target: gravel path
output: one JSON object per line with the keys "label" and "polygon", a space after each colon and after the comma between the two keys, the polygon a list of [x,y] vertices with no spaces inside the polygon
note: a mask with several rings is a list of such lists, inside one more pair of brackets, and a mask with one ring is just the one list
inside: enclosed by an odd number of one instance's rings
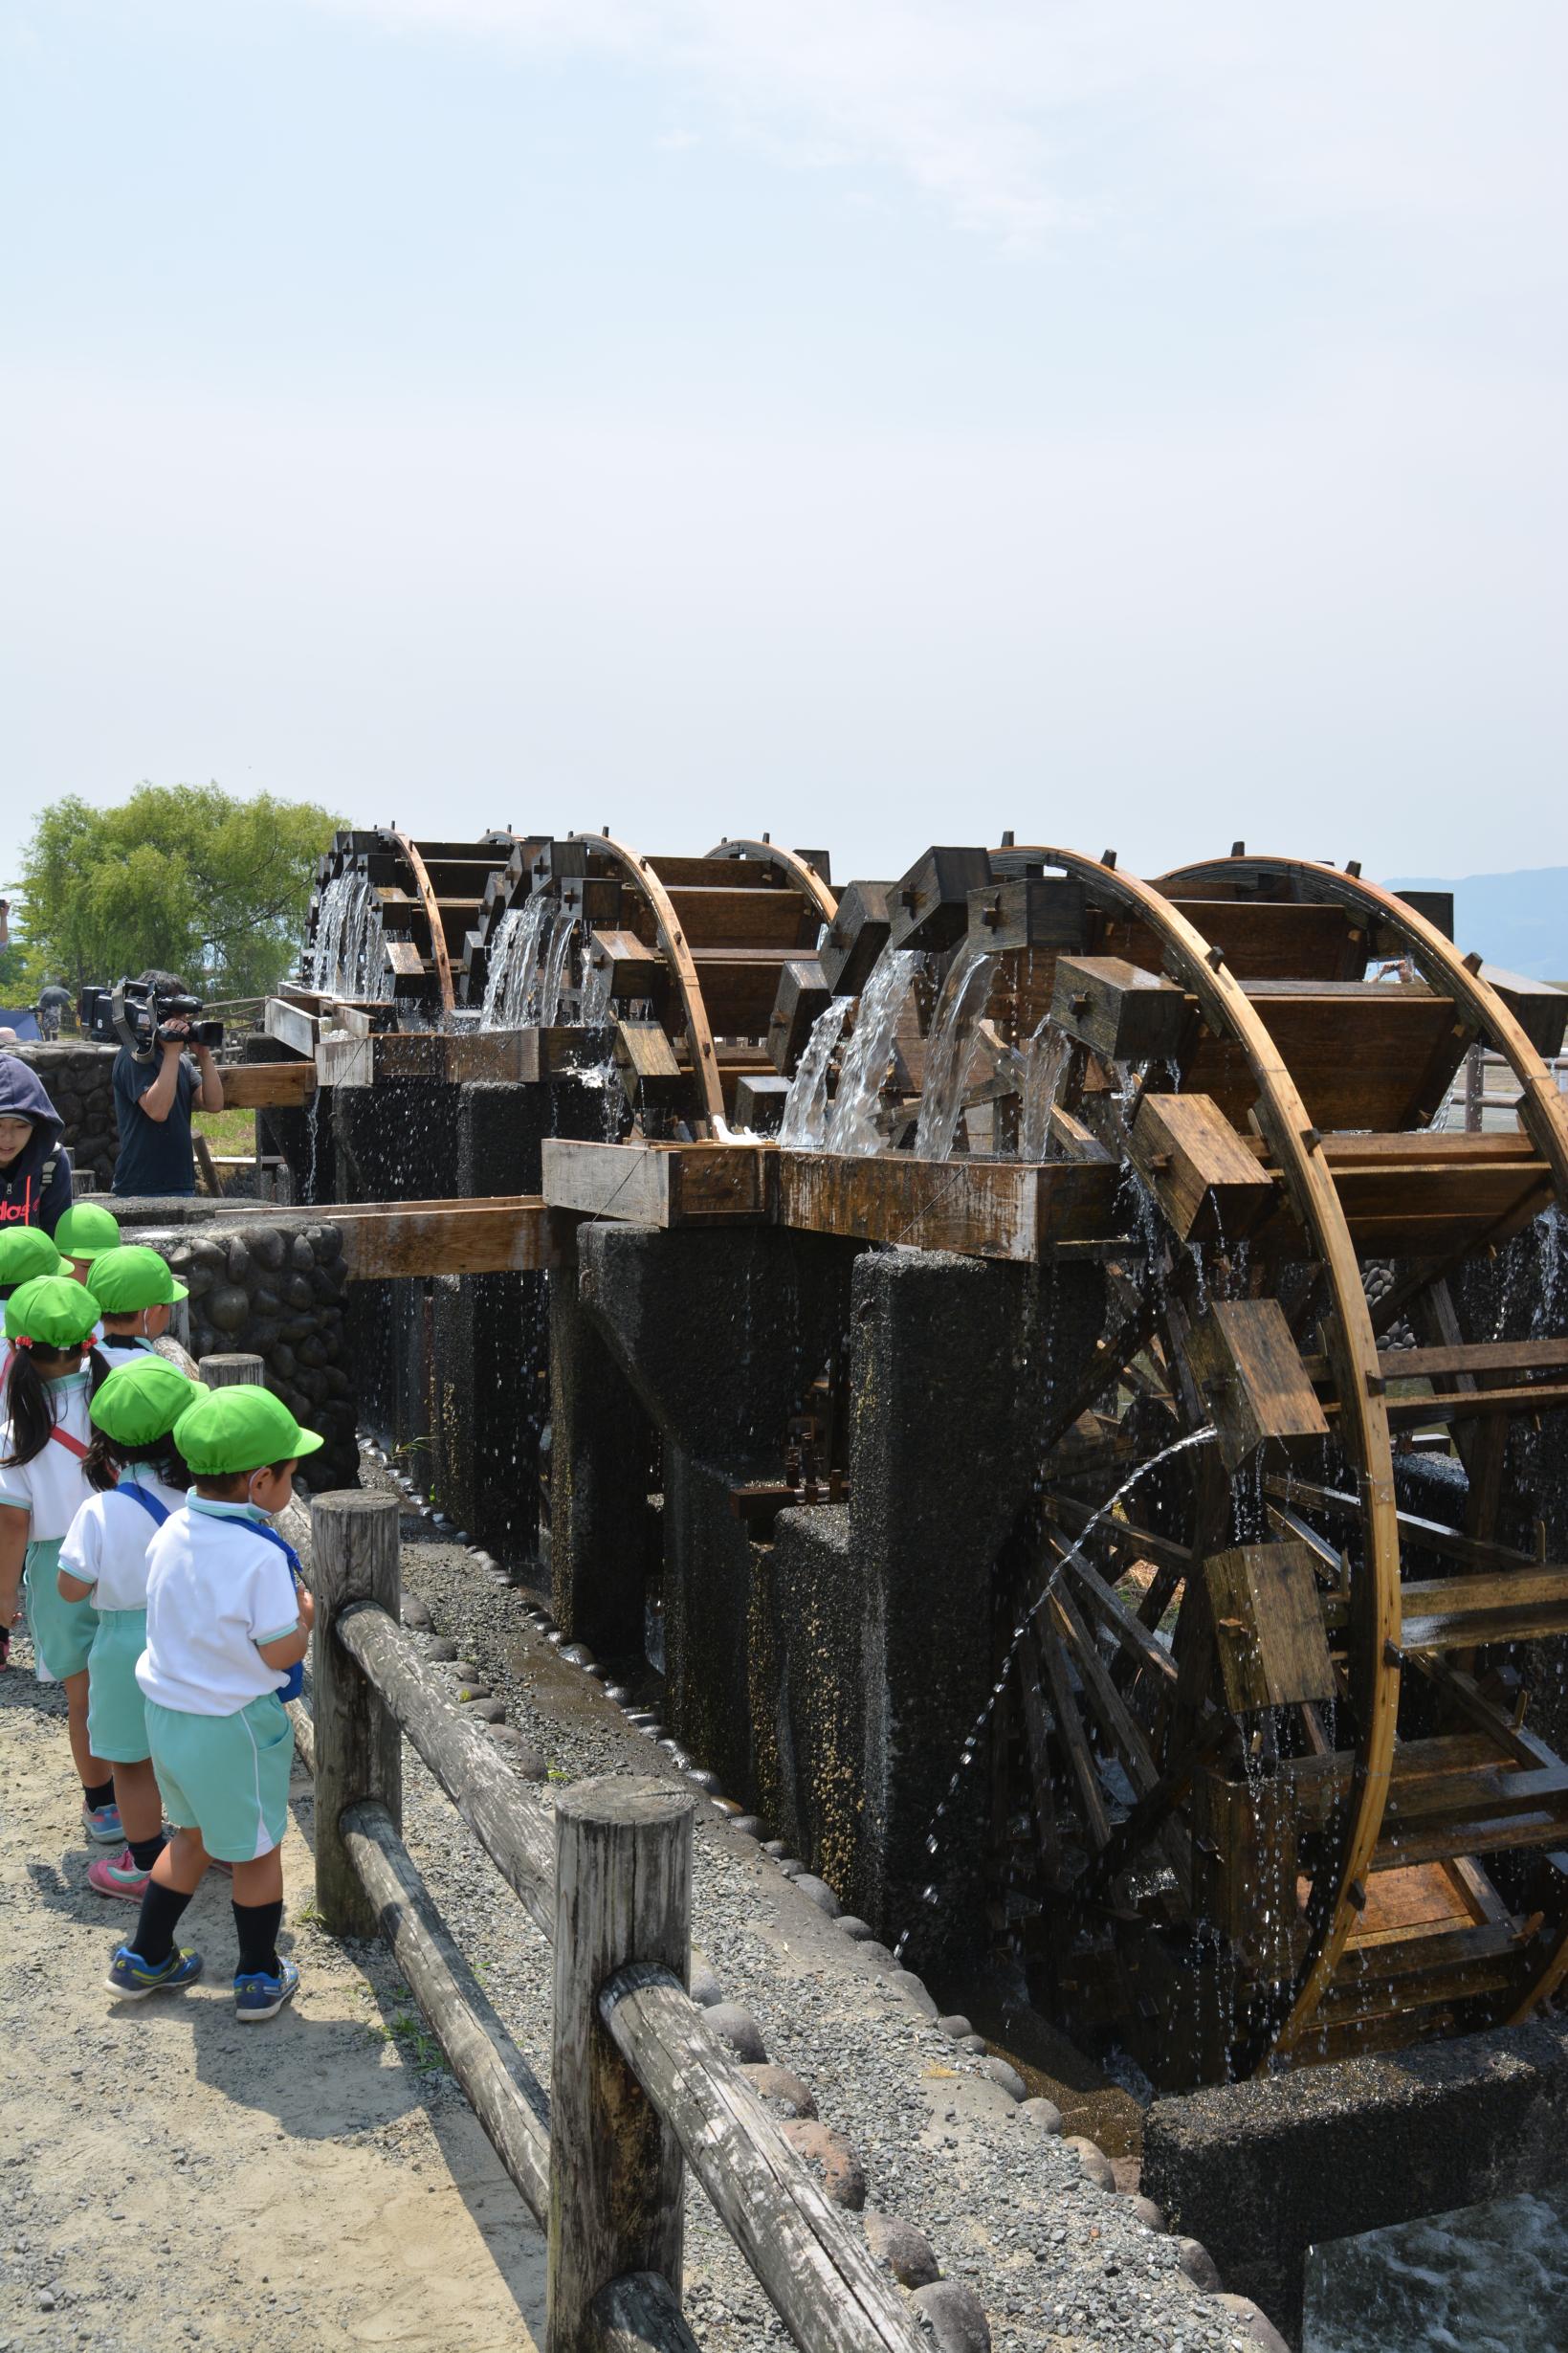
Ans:
{"label": "gravel path", "polygon": [[[769,2059],[797,2074],[813,2095],[822,2122],[847,2138],[866,2175],[866,2209],[918,2226],[947,2276],[969,2284],[983,2306],[996,2353],[1127,2353],[1136,2346],[1187,2353],[1279,2342],[1244,2309],[1198,2291],[1180,2266],[1185,2243],[1148,2227],[1130,2200],[1087,2179],[1075,2147],[1050,2132],[917,2007],[920,1989],[846,1935],[758,1847],[704,1804],[696,1835],[695,1942],[728,2000],[741,2003],[760,2028]],[[428,1607],[436,1642],[452,1641],[560,1781],[614,1770],[676,1774],[668,1757],[538,1630],[527,1595],[506,1587],[407,1504],[403,1520],[403,1592]],[[406,1749],[406,1834],[441,1909],[522,2052],[547,2083],[549,2040],[549,1951],[417,1760]],[[696,2185],[688,2197],[688,2302],[698,2337],[718,2353],[743,2353],[783,2341],[782,2326]],[[386,1472],[366,1460],[366,1483],[390,1491]]]}
{"label": "gravel path", "polygon": [[234,1948],[228,1883],[211,1875],[186,1917],[181,1938],[206,1954],[209,1978],[182,1994],[117,2005],[102,1985],[113,1944],[134,1926],[135,1910],[90,1892],[60,1689],[36,1685],[23,1636],[0,1687],[0,2052],[5,2076],[0,2150],[0,2349],[90,2347],[97,2353],[298,2353],[394,2345],[449,2353],[544,2343],[544,2248],[456,2088],[425,2073],[426,2049],[390,1956],[381,1946],[337,1947],[310,1925],[311,1854],[296,1821],[284,1848],[292,1918],[283,1939],[301,1963],[298,2003],[262,2028],[237,2025],[229,1986]]}

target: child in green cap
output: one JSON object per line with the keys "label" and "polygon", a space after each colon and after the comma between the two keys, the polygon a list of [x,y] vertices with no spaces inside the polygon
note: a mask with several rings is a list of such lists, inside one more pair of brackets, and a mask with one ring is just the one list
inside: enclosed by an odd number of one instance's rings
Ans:
{"label": "child in green cap", "polygon": [[190,1984],[201,1972],[201,1956],[174,1945],[174,1930],[212,1859],[231,1862],[239,1965],[232,1984],[241,2023],[275,2017],[298,1987],[298,1968],[276,1949],[283,1911],[282,1845],[294,1740],[280,1692],[307,1648],[314,1612],[308,1593],[296,1590],[291,1549],[265,1521],[288,1505],[297,1462],[323,1443],[265,1388],[239,1386],[210,1392],[175,1425],[174,1440],[192,1476],[193,1492],[152,1539],[147,1560],[146,1646],[137,1667],[153,1765],[174,1836],[153,1863],[133,1942],[115,1950],[107,1982],[111,1992],[131,1999]]}
{"label": "child in green cap", "polygon": [[145,1643],[147,1552],[154,1534],[185,1502],[189,1475],[172,1441],[173,1425],[206,1391],[166,1359],[149,1353],[111,1371],[90,1402],[93,1433],[84,1468],[92,1492],[77,1512],[59,1552],[58,1588],[67,1603],[92,1602],[97,1619],[88,1663],[88,1731],[92,1749],[110,1764],[126,1845],[119,1856],[100,1855],[88,1866],[88,1884],[102,1896],[139,1901],[162,1845],[162,1803],[152,1765],[137,1665]]}
{"label": "child in green cap", "polygon": [[121,1247],[121,1229],[113,1212],[93,1200],[77,1200],[62,1214],[55,1230],[54,1241],[60,1254],[71,1263],[72,1271],[77,1280],[89,1285],[93,1264],[101,1254]]}
{"label": "child in green cap", "polygon": [[153,1352],[153,1342],[168,1330],[173,1304],[188,1297],[186,1287],[176,1281],[167,1263],[158,1251],[146,1245],[128,1245],[109,1250],[94,1259],[88,1283],[101,1312],[103,1337],[99,1349],[112,1368]]}
{"label": "child in green cap", "polygon": [[[46,1232],[41,1227],[17,1225],[0,1228],[0,1303],[8,1300],[17,1286],[41,1275],[61,1273],[65,1262]],[[14,1345],[8,1338],[0,1346],[0,1401],[4,1395],[4,1386]]]}
{"label": "child in green cap", "polygon": [[24,1574],[27,1616],[39,1680],[64,1683],[71,1747],[83,1788],[83,1826],[91,1841],[119,1848],[124,1842],[109,1765],[93,1754],[87,1728],[88,1660],[97,1620],[91,1602],[66,1602],[57,1588],[57,1562],[61,1543],[90,1490],[84,1470],[90,1438],[89,1396],[106,1370],[99,1357],[85,1358],[97,1318],[97,1303],[82,1286],[64,1275],[45,1275],[18,1286],[5,1305],[4,1333],[14,1344],[4,1391],[5,1420],[0,1426],[0,1629],[8,1633],[16,1620]]}

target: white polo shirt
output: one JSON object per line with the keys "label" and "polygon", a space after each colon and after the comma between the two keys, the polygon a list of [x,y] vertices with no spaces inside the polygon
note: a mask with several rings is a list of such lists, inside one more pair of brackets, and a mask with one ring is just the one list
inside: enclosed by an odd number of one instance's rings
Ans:
{"label": "white polo shirt", "polygon": [[254,1698],[281,1688],[287,1676],[262,1660],[256,1645],[278,1639],[297,1629],[300,1609],[284,1552],[259,1533],[251,1508],[192,1498],[154,1536],[147,1554],[147,1641],[136,1672],[144,1698],[174,1711],[211,1716],[232,1715]]}
{"label": "white polo shirt", "polygon": [[124,1490],[127,1481],[136,1484],[170,1516],[186,1506],[186,1494],[160,1481],[147,1464],[131,1465],[118,1489],[93,1493],[77,1511],[60,1551],[60,1566],[94,1589],[92,1599],[100,1610],[141,1609],[146,1605],[147,1549],[159,1529],[151,1515]]}
{"label": "white polo shirt", "polygon": [[[28,1511],[30,1515],[29,1543],[64,1539],[80,1506],[93,1492],[85,1476],[80,1456],[53,1436],[28,1464],[6,1463],[13,1444],[10,1418],[0,1425],[0,1505]],[[89,1374],[80,1372],[47,1385],[53,1399],[55,1427],[85,1448],[93,1434],[88,1413]]]}
{"label": "white polo shirt", "polygon": [[157,1353],[151,1342],[144,1338],[124,1339],[106,1335],[96,1343],[99,1351],[112,1369],[125,1364],[136,1362],[141,1356]]}

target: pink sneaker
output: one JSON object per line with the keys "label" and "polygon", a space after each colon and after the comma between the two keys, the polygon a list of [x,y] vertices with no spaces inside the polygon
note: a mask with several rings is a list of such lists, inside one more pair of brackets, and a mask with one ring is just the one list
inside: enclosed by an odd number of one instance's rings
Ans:
{"label": "pink sneaker", "polygon": [[150,1878],[150,1872],[139,1869],[136,1864],[127,1846],[117,1857],[100,1856],[90,1863],[87,1874],[88,1885],[101,1896],[140,1902]]}

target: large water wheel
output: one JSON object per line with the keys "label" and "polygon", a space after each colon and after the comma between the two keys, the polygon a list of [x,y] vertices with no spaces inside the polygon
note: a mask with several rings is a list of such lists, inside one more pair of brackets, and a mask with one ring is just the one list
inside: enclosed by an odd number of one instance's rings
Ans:
{"label": "large water wheel", "polygon": [[[1053,1403],[1036,1496],[998,1572],[999,1703],[990,1726],[1008,1841],[997,1905],[1027,1952],[1042,1999],[1085,2033],[1121,2041],[1159,2082],[1188,2082],[1523,2017],[1568,1973],[1568,1771],[1557,1756],[1568,1615],[1568,1501],[1560,1470],[1568,1394],[1567,1297],[1554,1276],[1568,1182],[1568,1116],[1542,1056],[1559,1047],[1568,999],[1533,984],[1491,979],[1418,907],[1332,867],[1239,857],[1144,883],[1107,861],[1015,844],[992,853],[935,853],[883,899],[894,942],[923,924],[925,967],[879,1048],[869,1145],[1124,1164],[1122,1240],[1102,1244],[1108,1325],[1091,1372]],[[1432,1124],[1469,1045],[1502,1054],[1519,1082],[1518,1121],[1509,1134],[1455,1133]],[[861,1034],[880,960],[850,1015]]]}
{"label": "large water wheel", "polygon": [[768,1036],[780,1005],[809,997],[818,935],[836,910],[824,853],[798,853],[763,840],[726,841],[703,857],[643,855],[607,834],[573,834],[563,839],[520,841],[489,885],[459,978],[459,999],[492,1026],[588,1031],[600,1036],[641,1135],[721,1138],[758,1116],[767,1096],[784,1085]]}
{"label": "large water wheel", "polygon": [[403,1015],[425,1019],[452,1012],[458,1001],[455,983],[496,870],[508,864],[515,843],[511,833],[494,832],[473,842],[418,841],[395,829],[340,832],[320,862],[308,917],[300,977],[305,986],[351,1002],[396,1004]]}

